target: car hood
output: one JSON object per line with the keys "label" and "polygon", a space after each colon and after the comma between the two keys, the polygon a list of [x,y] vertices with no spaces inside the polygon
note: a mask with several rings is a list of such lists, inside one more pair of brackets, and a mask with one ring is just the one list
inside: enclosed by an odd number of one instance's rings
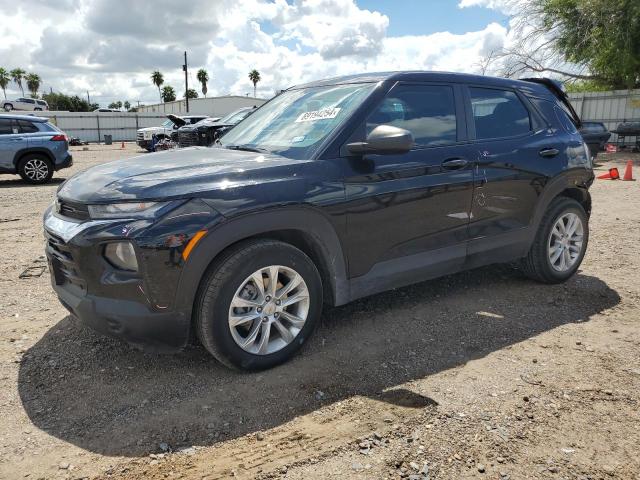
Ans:
{"label": "car hood", "polygon": [[228,126],[234,126],[228,123],[223,123],[215,121],[211,122],[199,122],[195,124],[189,125],[184,126],[179,128],[179,131],[188,131],[197,130],[201,128],[209,129],[211,128],[216,129]]}
{"label": "car hood", "polygon": [[144,200],[168,200],[193,196],[202,196],[209,192],[219,190],[232,190],[243,186],[266,182],[284,180],[295,177],[300,165],[311,161],[289,159],[278,155],[206,147],[193,147],[177,150],[172,150],[135,157],[99,165],[75,175],[62,184],[57,195],[63,199],[85,203],[111,203],[121,201]]}

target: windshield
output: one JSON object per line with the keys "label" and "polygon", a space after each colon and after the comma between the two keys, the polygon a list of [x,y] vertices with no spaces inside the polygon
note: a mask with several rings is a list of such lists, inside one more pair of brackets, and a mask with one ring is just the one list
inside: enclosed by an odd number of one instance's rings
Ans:
{"label": "windshield", "polygon": [[163,122],[161,126],[164,128],[170,128],[174,125],[172,121],[168,119],[167,120]]}
{"label": "windshield", "polygon": [[231,130],[220,139],[220,144],[227,147],[240,146],[265,150],[295,159],[309,158],[333,130],[354,111],[374,88],[376,84],[350,84],[308,88],[287,91],[273,99]]}

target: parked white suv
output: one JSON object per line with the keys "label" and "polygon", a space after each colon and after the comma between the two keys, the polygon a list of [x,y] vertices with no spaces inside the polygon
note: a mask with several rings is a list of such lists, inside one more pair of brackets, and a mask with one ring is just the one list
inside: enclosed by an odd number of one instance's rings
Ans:
{"label": "parked white suv", "polygon": [[22,97],[14,100],[4,100],[3,106],[4,110],[8,112],[14,110],[35,111],[39,111],[50,110],[47,101],[30,98]]}
{"label": "parked white suv", "polygon": [[137,130],[136,143],[141,147],[149,151],[153,150],[153,144],[152,140],[154,135],[156,136],[156,140],[160,140],[164,138],[171,138],[172,133],[176,131],[180,127],[187,124],[194,124],[210,116],[205,115],[189,115],[180,117],[172,114],[168,114],[167,119],[159,126],[142,128]]}

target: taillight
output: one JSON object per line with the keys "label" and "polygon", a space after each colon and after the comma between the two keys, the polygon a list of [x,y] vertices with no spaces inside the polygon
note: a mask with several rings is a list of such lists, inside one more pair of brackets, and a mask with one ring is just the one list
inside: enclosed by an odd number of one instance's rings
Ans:
{"label": "taillight", "polygon": [[50,140],[53,141],[66,141],[68,140],[66,136],[67,135],[60,134],[52,136]]}

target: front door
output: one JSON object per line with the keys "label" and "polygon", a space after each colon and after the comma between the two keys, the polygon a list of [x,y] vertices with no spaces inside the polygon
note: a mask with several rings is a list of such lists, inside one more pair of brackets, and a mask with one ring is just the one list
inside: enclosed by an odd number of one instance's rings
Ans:
{"label": "front door", "polygon": [[349,270],[351,278],[359,277],[362,284],[355,282],[353,297],[360,296],[359,287],[368,293],[457,270],[464,262],[473,185],[473,164],[465,156],[468,150],[461,142],[466,134],[462,101],[457,86],[437,84],[399,84],[392,87],[386,96],[367,118],[363,134],[367,134],[378,125],[391,125],[409,130],[413,133],[416,143],[411,151],[405,154],[353,156],[347,159],[346,186]]}

